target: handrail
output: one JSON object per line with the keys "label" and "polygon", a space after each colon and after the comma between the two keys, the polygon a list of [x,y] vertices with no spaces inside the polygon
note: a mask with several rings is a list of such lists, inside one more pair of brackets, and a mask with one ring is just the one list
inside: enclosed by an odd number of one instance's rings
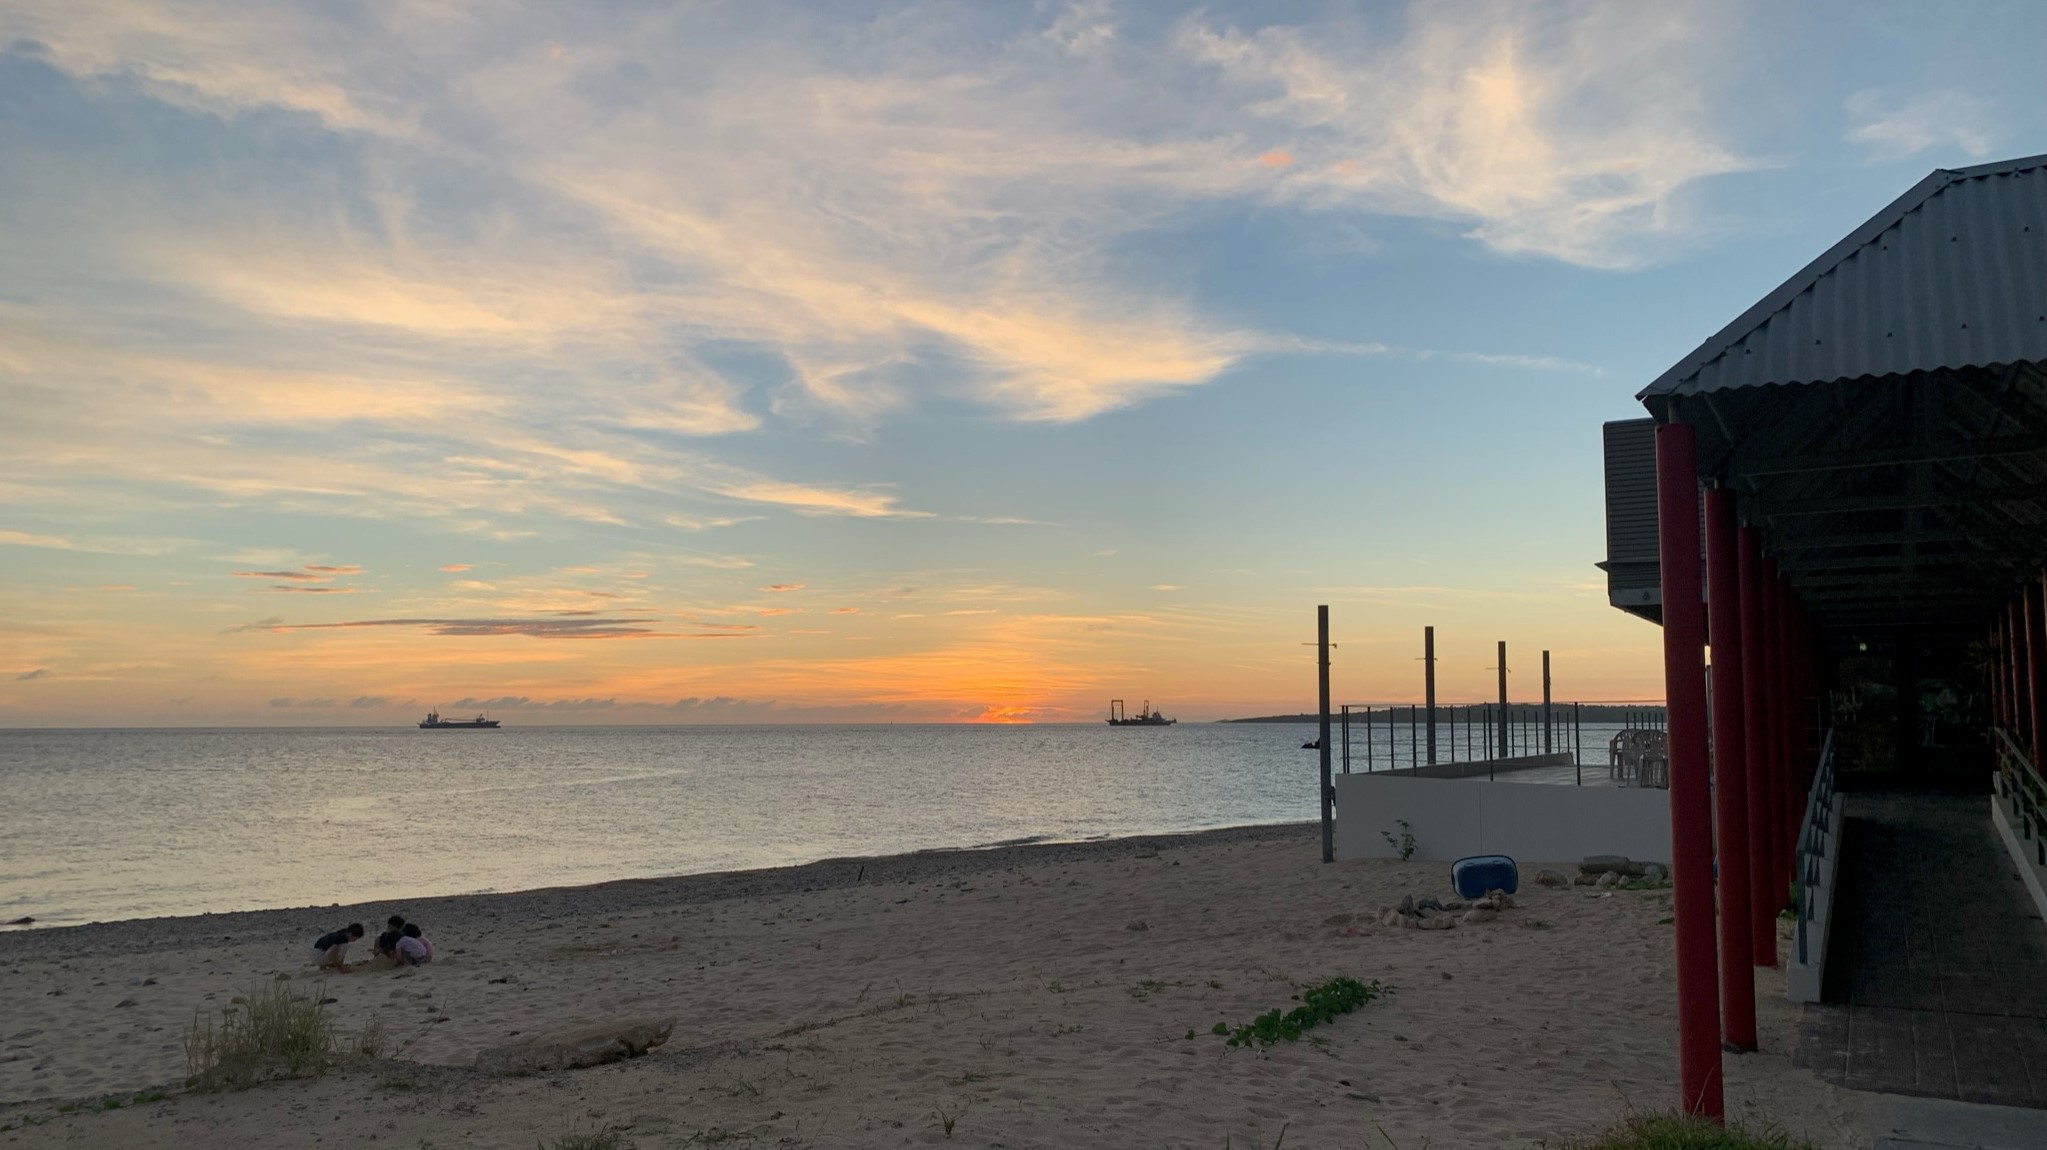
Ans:
{"label": "handrail", "polygon": [[1999,744],[1997,748],[1998,772],[1998,799],[2011,803],[2011,814],[2023,839],[2032,841],[2037,866],[2047,867],[2047,783],[2021,748],[2003,728],[1993,728]]}
{"label": "handrail", "polygon": [[1833,844],[1828,842],[1835,793],[1834,732],[1830,726],[1826,733],[1818,764],[1811,784],[1798,842],[1799,901],[1796,932],[1797,955],[1800,965],[1808,964],[1808,923],[1816,913],[1816,890],[1821,874],[1821,866]]}

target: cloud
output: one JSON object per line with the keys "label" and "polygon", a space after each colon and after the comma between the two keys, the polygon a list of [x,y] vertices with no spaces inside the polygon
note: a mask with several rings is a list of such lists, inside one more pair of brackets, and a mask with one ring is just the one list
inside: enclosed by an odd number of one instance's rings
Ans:
{"label": "cloud", "polygon": [[798,514],[813,516],[842,516],[860,518],[930,518],[932,513],[897,508],[897,495],[876,489],[848,489],[769,481],[738,482],[722,488],[720,492],[734,498],[789,507]]}
{"label": "cloud", "polygon": [[1151,585],[1150,589],[1155,591],[1168,592],[1177,591],[1185,589],[1180,585],[1165,583]]}
{"label": "cloud", "polygon": [[14,681],[32,681],[44,678],[48,675],[47,669],[38,668],[14,675]]}
{"label": "cloud", "polygon": [[402,705],[409,705],[409,700],[405,703],[401,703],[397,700],[387,696],[360,696],[350,702],[349,707],[356,709],[379,709]]}
{"label": "cloud", "polygon": [[464,563],[454,563],[440,566],[438,569],[443,572],[450,573],[459,573],[468,571],[472,569],[472,565]]}
{"label": "cloud", "polygon": [[234,577],[257,579],[290,580],[317,582],[328,580],[329,576],[294,570],[278,570],[274,571],[238,571],[232,573]]}
{"label": "cloud", "polygon": [[363,589],[352,587],[330,587],[287,584],[279,584],[261,589],[261,593],[335,594],[340,595],[350,595],[358,593]]}
{"label": "cloud", "polygon": [[542,701],[525,696],[501,696],[492,698],[462,698],[447,706],[449,711],[533,710],[550,711],[587,711],[610,710],[622,706],[615,697],[599,698],[567,698]]}
{"label": "cloud", "polygon": [[364,568],[358,565],[306,565],[305,571],[325,575],[354,575],[364,573]]}
{"label": "cloud", "polygon": [[66,537],[34,534],[8,530],[0,530],[0,545],[10,545],[62,550],[70,550],[79,549],[75,543]]}
{"label": "cloud", "polygon": [[1844,139],[1865,148],[1872,160],[1889,161],[1907,159],[1933,149],[1951,149],[1975,160],[1991,153],[1996,143],[1985,123],[1991,118],[1987,104],[1970,94],[1950,89],[1935,89],[1893,99],[1880,90],[1870,89],[1850,94],[1844,105],[1850,123]]}
{"label": "cloud", "polygon": [[132,591],[136,589],[134,585],[128,584],[103,584],[95,587],[95,590],[111,592],[121,592]]}
{"label": "cloud", "polygon": [[731,631],[714,630],[692,633],[658,631],[639,619],[586,617],[582,618],[403,618],[358,620],[324,623],[288,624],[280,620],[264,620],[236,630],[281,633],[343,629],[384,628],[416,628],[436,636],[471,637],[518,636],[553,639],[694,638],[731,638]]}
{"label": "cloud", "polygon": [[861,612],[861,608],[857,606],[849,606],[831,609],[830,614],[843,615],[857,614]]}
{"label": "cloud", "polygon": [[778,583],[766,585],[760,588],[760,591],[773,593],[798,591],[805,588],[805,584],[800,582],[794,583]]}
{"label": "cloud", "polygon": [[1470,221],[1470,237],[1502,252],[1534,254],[1595,267],[1629,267],[1649,261],[1687,235],[1681,194],[1701,180],[1755,166],[1715,142],[1700,98],[1715,57],[1719,8],[1696,4],[1539,6],[1497,1],[1483,4],[1414,6],[1398,39],[1364,26],[1265,27],[1246,32],[1196,15],[1183,26],[1179,45],[1189,58],[1208,64],[1245,100],[1247,135],[1272,141],[1260,158],[1277,181],[1264,190],[1270,198],[1335,212],[1358,211]]}
{"label": "cloud", "polygon": [[736,525],[747,522],[757,521],[762,517],[756,516],[737,516],[700,518],[680,515],[668,515],[663,520],[669,525],[685,531],[697,532]]}
{"label": "cloud", "polygon": [[319,709],[336,707],[336,700],[329,698],[311,698],[303,699],[288,697],[269,699],[269,706],[273,708],[306,708]]}

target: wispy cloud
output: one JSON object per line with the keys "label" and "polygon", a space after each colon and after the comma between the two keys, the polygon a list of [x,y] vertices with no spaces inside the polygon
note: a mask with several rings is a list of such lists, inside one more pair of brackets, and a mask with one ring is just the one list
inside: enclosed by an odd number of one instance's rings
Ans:
{"label": "wispy cloud", "polygon": [[16,674],[13,678],[17,681],[33,681],[46,677],[49,672],[43,668],[38,668]]}
{"label": "wispy cloud", "polygon": [[799,591],[805,589],[805,584],[800,582],[791,583],[776,583],[763,586],[758,589],[764,592],[777,593]]}
{"label": "wispy cloud", "polygon": [[1981,159],[1992,151],[1995,142],[1987,125],[1991,110],[1980,98],[1952,89],[1937,89],[1899,96],[1872,88],[1851,94],[1844,103],[1849,125],[1844,138],[1865,148],[1873,160],[1903,160],[1931,150],[1952,149],[1971,159]]}
{"label": "wispy cloud", "polygon": [[310,698],[278,697],[269,699],[270,708],[286,709],[299,708],[319,709],[332,708],[338,704],[333,698]]}

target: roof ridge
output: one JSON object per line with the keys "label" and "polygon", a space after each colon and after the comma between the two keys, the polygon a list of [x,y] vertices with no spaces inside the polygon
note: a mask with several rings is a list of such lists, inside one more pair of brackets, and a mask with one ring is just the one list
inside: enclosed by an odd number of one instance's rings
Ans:
{"label": "roof ridge", "polygon": [[1946,188],[1960,181],[2047,167],[2047,153],[1955,169],[1936,168],[1694,349],[1635,395],[1638,401],[1674,392],[1678,385],[1718,358],[1856,253]]}

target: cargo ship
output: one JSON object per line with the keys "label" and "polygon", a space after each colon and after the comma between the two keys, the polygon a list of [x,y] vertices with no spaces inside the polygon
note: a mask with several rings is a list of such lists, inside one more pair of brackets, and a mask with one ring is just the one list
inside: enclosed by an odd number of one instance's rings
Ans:
{"label": "cargo ship", "polygon": [[1107,721],[1110,726],[1162,726],[1173,725],[1177,720],[1165,717],[1162,713],[1151,709],[1149,700],[1145,701],[1136,716],[1129,716],[1126,712],[1123,700],[1115,699],[1110,703],[1110,716]]}
{"label": "cargo ship", "polygon": [[494,729],[500,726],[500,720],[489,719],[480,714],[469,720],[454,720],[442,718],[437,711],[432,711],[417,725],[423,729]]}

